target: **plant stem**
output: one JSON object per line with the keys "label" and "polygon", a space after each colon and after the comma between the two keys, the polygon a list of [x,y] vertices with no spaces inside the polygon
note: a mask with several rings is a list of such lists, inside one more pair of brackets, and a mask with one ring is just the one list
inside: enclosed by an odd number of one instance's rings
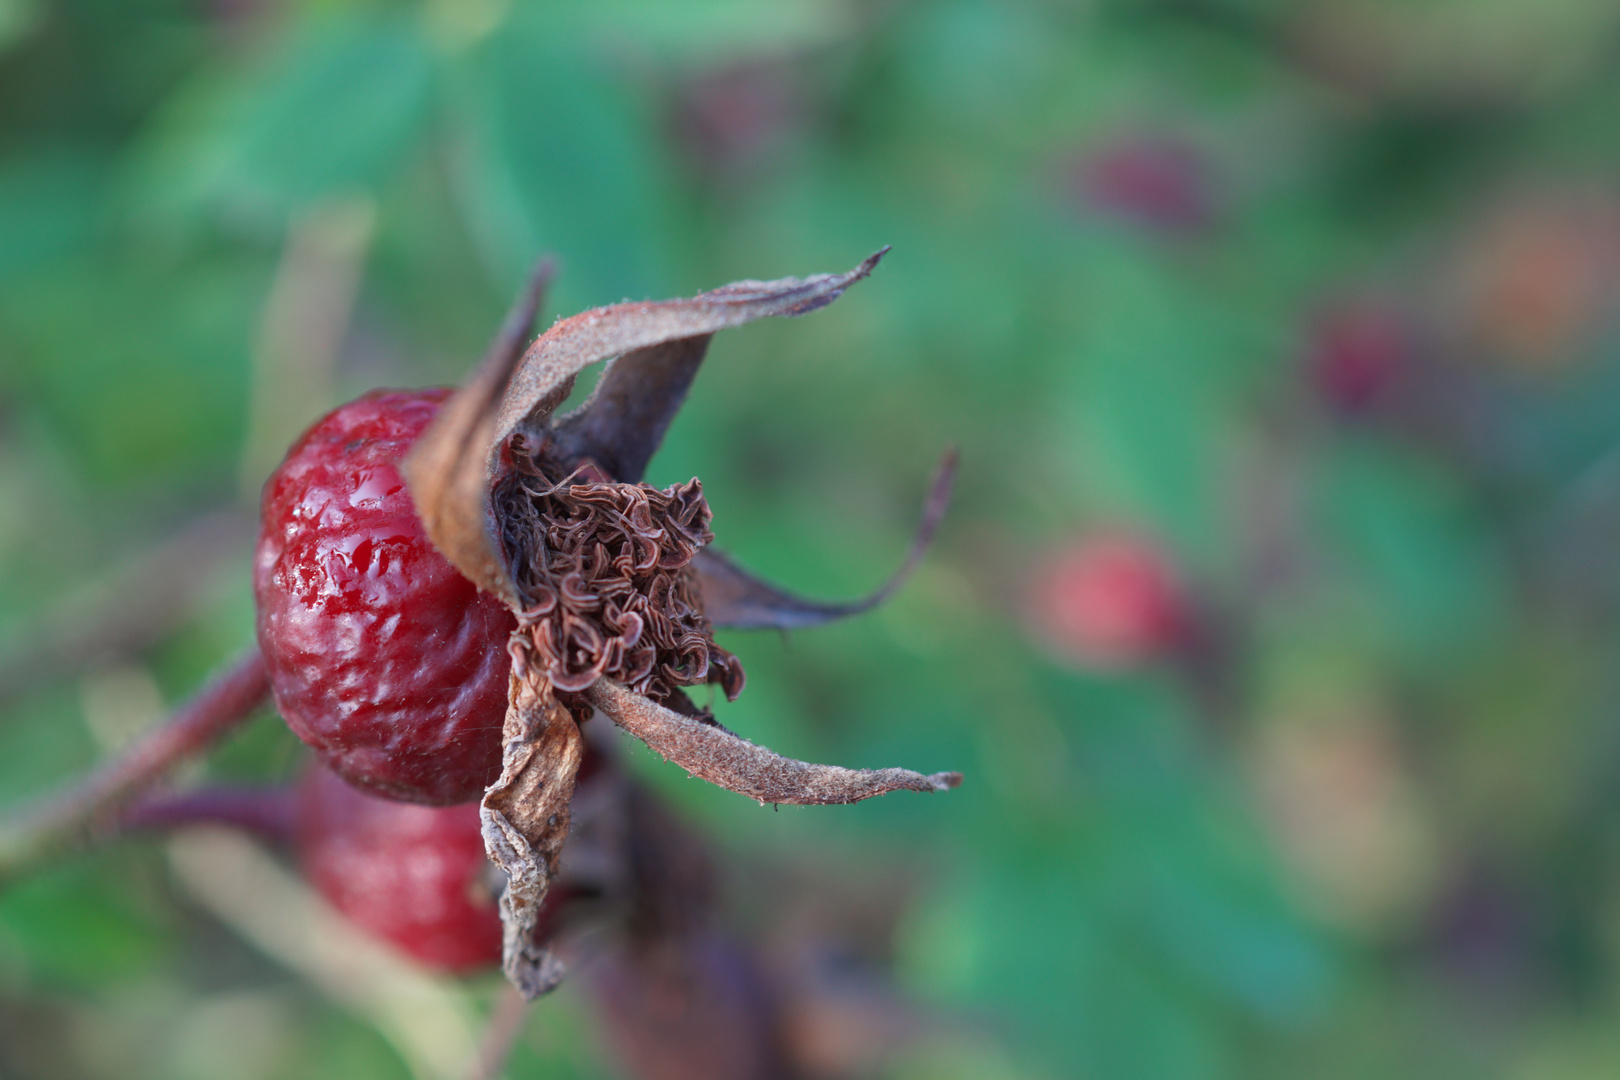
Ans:
{"label": "plant stem", "polygon": [[465,1076],[465,1080],[498,1080],[511,1054],[528,1014],[529,1001],[511,984],[503,983],[497,991],[497,999],[480,1040],[477,1057]]}
{"label": "plant stem", "polygon": [[84,843],[109,828],[123,804],[156,782],[180,761],[203,751],[225,733],[250,717],[269,696],[268,672],[256,645],[216,677],[170,719],[80,781],[0,819],[0,885],[34,862],[63,849]]}
{"label": "plant stem", "polygon": [[272,844],[286,846],[293,842],[297,819],[296,797],[293,789],[283,786],[254,788],[222,785],[212,785],[175,793],[159,792],[132,800],[117,817],[116,828],[120,833],[164,831],[195,825],[218,825],[236,828],[251,833]]}

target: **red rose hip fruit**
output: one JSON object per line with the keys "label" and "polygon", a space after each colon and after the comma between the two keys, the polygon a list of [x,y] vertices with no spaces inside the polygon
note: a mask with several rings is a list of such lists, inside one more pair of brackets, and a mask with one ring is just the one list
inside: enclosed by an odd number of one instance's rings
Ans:
{"label": "red rose hip fruit", "polygon": [[373,936],[387,941],[426,966],[445,971],[466,972],[496,965],[501,960],[502,929],[480,832],[478,806],[470,803],[448,807],[415,806],[370,796],[351,787],[324,768],[316,767],[307,776],[300,792],[296,840],[304,878],[350,921]]}
{"label": "red rose hip fruit", "polygon": [[290,727],[331,769],[352,783],[389,798],[437,805],[474,799],[498,776],[509,667],[506,642],[516,620],[499,601],[477,590],[432,546],[421,525],[398,464],[452,391],[434,389],[415,391],[374,391],[326,415],[298,440],[265,486],[254,576],[258,634],[278,708]]}
{"label": "red rose hip fruit", "polygon": [[1076,539],[1043,563],[1029,585],[1028,616],[1036,637],[1054,653],[1081,666],[1101,670],[1124,670],[1164,657],[1185,641],[1190,625],[1188,600],[1167,557],[1146,539],[1122,532],[1104,532]]}

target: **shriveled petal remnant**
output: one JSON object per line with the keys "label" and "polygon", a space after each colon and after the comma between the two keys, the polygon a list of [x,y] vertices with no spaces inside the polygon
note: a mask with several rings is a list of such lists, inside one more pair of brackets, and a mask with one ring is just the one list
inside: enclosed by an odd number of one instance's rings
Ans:
{"label": "shriveled petal remnant", "polygon": [[743,672],[735,658],[714,643],[689,564],[700,548],[712,539],[709,510],[697,480],[661,491],[644,484],[552,482],[514,438],[513,467],[496,490],[496,514],[522,606],[518,614],[523,633],[529,633],[551,685],[561,691],[580,692],[607,675],[656,700],[667,700],[677,687],[708,681],[720,682],[733,701],[742,688]]}
{"label": "shriveled petal remnant", "polygon": [[[569,802],[583,747],[577,724],[593,707],[693,774],[766,803],[842,803],[900,790],[934,791],[956,786],[959,773],[924,775],[901,769],[853,770],[791,761],[729,733],[693,708],[680,687],[714,681],[733,699],[743,687],[742,666],[713,640],[706,593],[734,625],[805,626],[874,606],[894,590],[920,559],[948,497],[951,460],[942,469],[912,553],[890,583],[863,601],[838,606],[798,600],[702,549],[711,541],[710,513],[697,480],[660,490],[637,482],[693,379],[713,332],[766,316],[801,314],[824,306],[873,269],[881,251],[845,274],[735,284],[686,300],[620,304],[562,320],[522,351],[546,272],[540,272],[480,367],[418,441],[404,468],[428,534],[453,565],[517,614],[501,778],[487,790],[481,808],[486,851],[509,877],[502,903],[507,977],[530,999],[552,988],[562,974],[560,962],[533,942],[538,913],[569,828]],[[552,416],[585,366],[617,356],[585,407],[559,420]]]}

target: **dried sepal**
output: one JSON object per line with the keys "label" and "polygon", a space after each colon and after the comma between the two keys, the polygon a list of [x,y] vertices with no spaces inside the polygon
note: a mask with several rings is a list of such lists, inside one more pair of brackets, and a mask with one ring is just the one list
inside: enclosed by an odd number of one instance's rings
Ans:
{"label": "dried sepal", "polygon": [[446,403],[403,461],[403,471],[425,531],[435,546],[467,579],[514,607],[516,599],[497,539],[499,533],[487,498],[489,450],[494,441],[494,412],[530,337],[552,270],[550,260],[539,263],[483,359],[467,382]]}
{"label": "dried sepal", "polygon": [[921,563],[949,504],[957,460],[955,448],[946,452],[935,474],[924,512],[905,560],[882,586],[858,600],[843,602],[823,602],[798,597],[748,572],[727,555],[709,546],[698,552],[692,561],[709,621],[715,628],[796,630],[863,613],[883,603],[900,588]]}
{"label": "dried sepal", "polygon": [[588,400],[578,410],[558,419],[554,427],[553,455],[567,467],[588,459],[614,479],[631,483],[639,481],[681,404],[706,353],[710,335],[671,340],[630,352],[610,362]]}
{"label": "dried sepal", "polygon": [[[506,452],[515,435],[534,453],[551,437],[551,415],[568,394],[579,371],[613,356],[632,359],[623,381],[616,379],[581,410],[570,426],[579,446],[609,459],[623,459],[639,472],[663,431],[636,431],[622,425],[652,416],[665,427],[679,403],[709,337],[718,331],[766,317],[800,315],[827,305],[874,268],[886,247],[849,272],[766,282],[740,281],[688,299],[626,303],[594,309],[556,323],[517,357],[513,357],[536,310],[544,278],[540,273],[474,376],[446,404],[405,462],[405,473],[429,538],[463,574],[516,609],[521,607],[512,579],[511,553],[500,550],[492,493],[509,465]],[[638,402],[630,383],[638,370],[662,366],[672,368],[663,386],[647,388],[648,399]],[[593,403],[604,411],[598,424]]]}
{"label": "dried sepal", "polygon": [[667,760],[679,765],[694,776],[762,803],[818,805],[851,803],[900,790],[935,792],[957,787],[962,778],[960,773],[948,772],[925,775],[906,769],[855,770],[788,759],[701,719],[684,716],[636,694],[609,679],[599,679],[585,695],[593,706]]}
{"label": "dried sepal", "polygon": [[868,275],[886,251],[886,247],[846,273],[769,281],[739,281],[688,299],[623,303],[591,310],[556,323],[528,348],[510,382],[496,418],[496,442],[503,442],[522,428],[537,436],[570,389],[575,375],[599,361],[685,339],[706,338],[721,330],[766,317],[801,315],[833,302],[852,284]]}
{"label": "dried sepal", "polygon": [[533,662],[530,642],[518,631],[509,645],[513,663],[508,708],[503,730],[503,769],[500,778],[487,789],[481,804],[482,831],[487,853],[508,878],[500,903],[503,928],[503,968],[509,981],[530,1001],[554,988],[563,975],[563,964],[534,940],[540,910],[570,825],[570,801],[584,748],[583,737],[569,709],[558,701],[540,666]]}

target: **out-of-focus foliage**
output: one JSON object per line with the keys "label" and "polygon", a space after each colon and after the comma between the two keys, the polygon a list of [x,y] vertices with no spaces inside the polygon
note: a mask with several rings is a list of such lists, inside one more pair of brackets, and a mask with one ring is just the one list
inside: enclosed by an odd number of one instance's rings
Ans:
{"label": "out-of-focus foliage", "polygon": [[[370,386],[459,380],[537,253],[560,259],[552,311],[842,268],[893,243],[877,274],[825,312],[721,335],[650,478],[703,477],[721,544],[759,570],[814,596],[858,594],[899,559],[933,460],[950,442],[963,450],[958,500],[930,563],[884,611],[795,638],[728,636],[751,676],[724,724],[794,757],[967,773],[952,795],[772,814],[640,756],[640,770],[725,847],[740,925],[789,956],[817,947],[907,988],[922,1019],[885,1054],[828,1059],[890,1078],[1579,1078],[1620,1074],[1620,622],[1620,8],[1593,0],[1099,0],[693,1],[0,0],[0,800],[38,793],[111,751],[251,638],[248,522],[276,449],[327,407]],[[223,929],[176,883],[158,841],[78,857],[0,894],[0,1076],[396,1077],[407,1068],[382,1036]],[[1115,619],[1131,588],[1064,591],[1042,577],[1097,536],[1138,535],[1173,566],[1176,630],[1105,664],[1052,631],[1042,603],[1097,603],[1061,625]],[[513,1077],[612,1076],[573,985],[538,1007],[509,1069]],[[219,512],[242,523],[131,612],[117,600],[188,523]],[[267,717],[208,764],[214,776],[284,777],[301,752]],[[771,880],[797,875],[803,908],[872,906],[882,918],[791,917]]]}

